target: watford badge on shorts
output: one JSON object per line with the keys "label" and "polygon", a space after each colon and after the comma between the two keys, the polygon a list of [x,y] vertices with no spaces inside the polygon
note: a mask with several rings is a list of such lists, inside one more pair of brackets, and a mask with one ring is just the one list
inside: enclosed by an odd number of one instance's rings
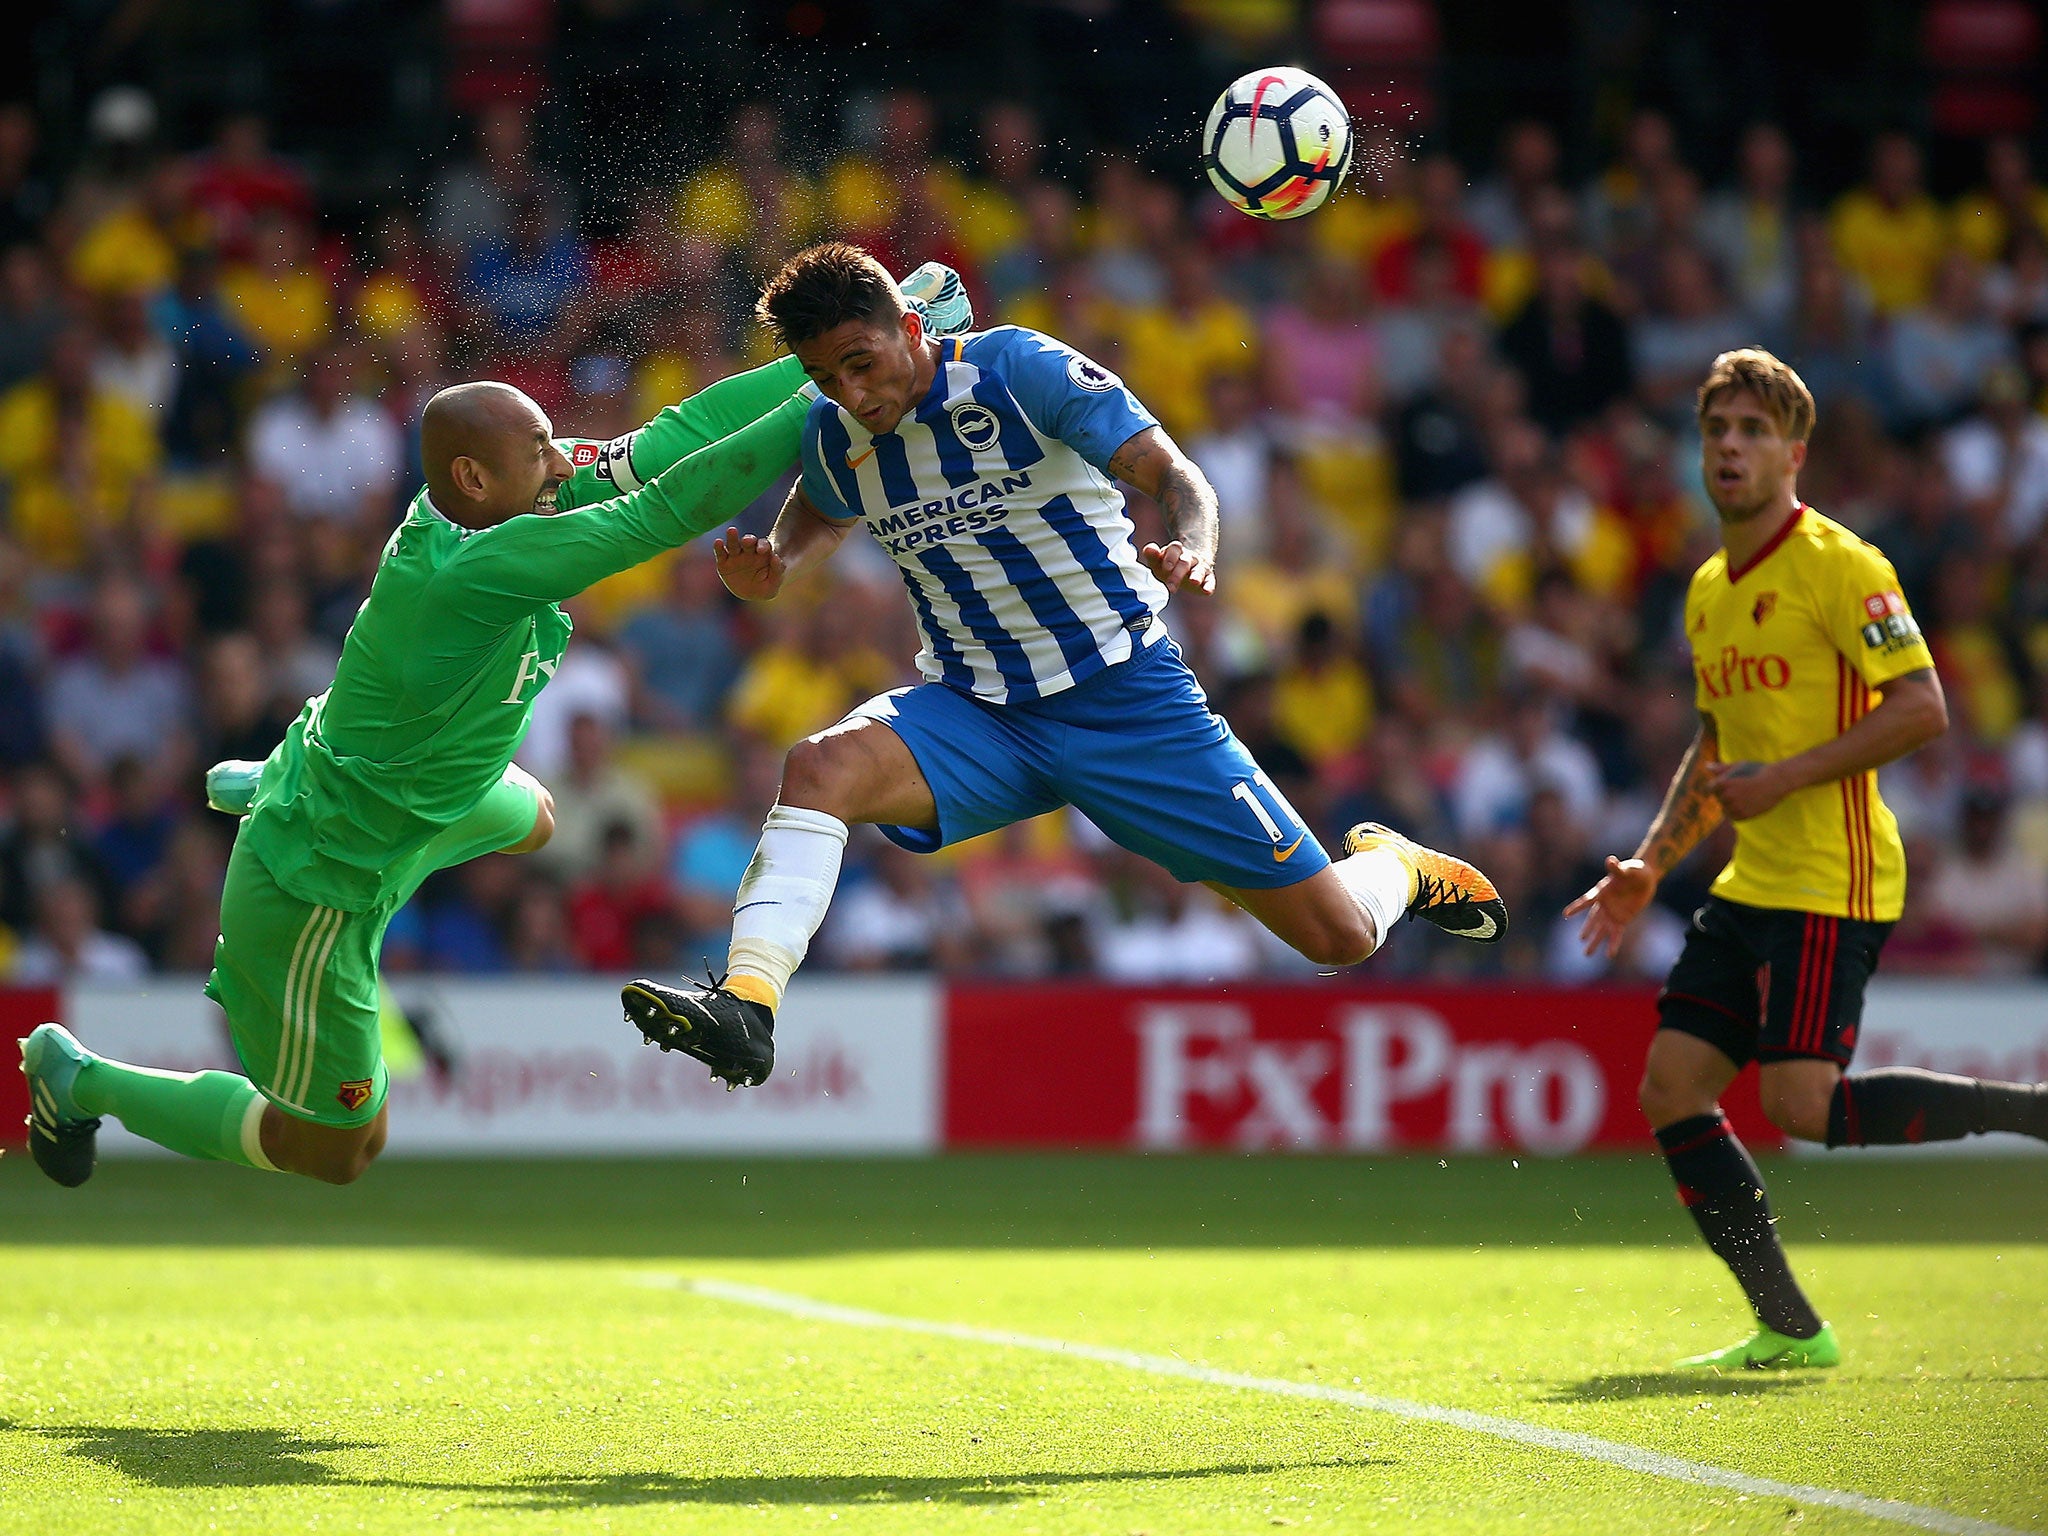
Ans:
{"label": "watford badge on shorts", "polygon": [[371,1097],[373,1090],[372,1080],[357,1080],[342,1083],[336,1096],[338,1101],[350,1112],[357,1110]]}

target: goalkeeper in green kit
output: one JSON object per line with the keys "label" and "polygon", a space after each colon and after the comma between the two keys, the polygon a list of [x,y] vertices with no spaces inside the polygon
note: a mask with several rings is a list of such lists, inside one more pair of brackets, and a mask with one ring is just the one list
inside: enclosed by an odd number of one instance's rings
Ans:
{"label": "goalkeeper in green kit", "polygon": [[[553,832],[552,797],[511,759],[568,642],[572,623],[557,605],[599,580],[683,544],[738,514],[796,462],[809,401],[803,368],[793,356],[719,382],[613,442],[555,441],[548,417],[522,392],[497,382],[457,385],[430,400],[420,424],[426,483],[385,547],[369,596],[352,624],[331,689],[311,701],[264,764],[222,763],[208,773],[208,797],[218,810],[245,814],[229,863],[209,994],[222,1006],[246,1077],[220,1070],[179,1075],[98,1058],[57,1024],[43,1024],[21,1044],[31,1094],[30,1148],[39,1166],[61,1185],[80,1185],[92,1174],[100,1116],[183,1155],[351,1183],[385,1145],[388,1077],[380,1047],[378,959],[386,923],[432,872],[489,853],[537,850]],[[937,330],[966,330],[972,319],[956,274],[929,264],[903,285]],[[721,1044],[706,1039],[680,1048],[717,1062]]]}

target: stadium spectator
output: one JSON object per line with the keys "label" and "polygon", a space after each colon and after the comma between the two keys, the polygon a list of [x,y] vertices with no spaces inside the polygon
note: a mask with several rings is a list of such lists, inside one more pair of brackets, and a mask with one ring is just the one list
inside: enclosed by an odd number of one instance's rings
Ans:
{"label": "stadium spectator", "polygon": [[1147,401],[1167,431],[1181,441],[1190,440],[1209,428],[1209,381],[1226,372],[1256,372],[1263,359],[1259,329],[1246,309],[1217,288],[1212,260],[1200,248],[1186,244],[1171,252],[1163,262],[1167,287],[1161,303],[1140,306],[1119,323],[1124,350],[1122,370],[1131,389]]}
{"label": "stadium spectator", "polygon": [[1705,200],[1698,232],[1738,302],[1755,321],[1768,326],[1782,323],[1793,306],[1798,266],[1796,236],[1799,216],[1792,197],[1795,160],[1790,140],[1777,124],[1757,123],[1745,130],[1738,154],[1737,183]]}
{"label": "stadium spectator", "polygon": [[[99,863],[117,889],[129,893],[155,873],[165,856],[180,819],[179,809],[165,776],[154,760],[125,756],[112,763],[106,779],[112,806],[92,837]],[[125,910],[117,915],[116,926],[133,931]]]}
{"label": "stadium spectator", "polygon": [[240,449],[241,399],[243,383],[260,362],[260,353],[228,315],[219,292],[217,264],[210,249],[196,246],[181,253],[176,283],[155,304],[152,321],[173,352],[176,389],[163,430],[164,446],[174,462],[188,465],[220,462]]}
{"label": "stadium spectator", "polygon": [[1468,224],[1464,209],[1464,173],[1448,154],[1426,156],[1416,168],[1416,226],[1391,239],[1378,250],[1371,263],[1374,296],[1383,303],[1402,304],[1419,299],[1415,269],[1420,256],[1427,251],[1441,263],[1450,293],[1467,302],[1477,302],[1484,291],[1485,245]]}
{"label": "stadium spectator", "polygon": [[[624,971],[642,959],[641,937],[647,925],[669,912],[670,897],[654,864],[654,849],[634,821],[614,818],[597,827],[592,858],[569,889],[566,903],[567,933],[577,961],[586,969]],[[659,957],[659,963],[674,964],[673,954]]]}
{"label": "stadium spectator", "polygon": [[202,218],[207,242],[233,261],[250,256],[257,222],[268,214],[303,223],[311,220],[314,211],[310,187],[299,169],[269,149],[269,126],[259,114],[233,113],[221,119],[211,152],[195,159],[189,169],[188,204]]}
{"label": "stadium spectator", "polygon": [[[1379,415],[1379,343],[1361,297],[1359,275],[1352,265],[1325,256],[1304,262],[1295,293],[1270,309],[1262,319],[1264,380],[1271,405],[1286,418],[1338,427],[1354,427]],[[1413,282],[1412,252],[1404,279]]]}
{"label": "stadium spectator", "polygon": [[1376,704],[1371,679],[1354,651],[1346,643],[1331,615],[1318,609],[1301,617],[1293,644],[1272,682],[1272,719],[1275,736],[1314,767],[1325,768],[1362,747],[1372,726]]}
{"label": "stadium spectator", "polygon": [[524,105],[506,100],[484,107],[474,124],[472,155],[447,169],[429,191],[430,230],[434,241],[459,262],[483,244],[506,239],[511,233],[515,204],[524,198],[537,201],[546,232],[552,236],[572,226],[576,201],[568,184],[534,161],[531,116]]}
{"label": "stadium spectator", "polygon": [[1922,185],[1922,152],[1909,136],[1887,131],[1873,141],[1868,181],[1839,198],[1830,215],[1830,230],[1842,265],[1865,285],[1879,313],[1891,316],[1924,303],[1933,287],[1936,270],[1949,244],[1949,222]]}
{"label": "stadium spectator", "polygon": [[251,469],[277,489],[286,509],[297,518],[338,520],[383,536],[393,519],[402,444],[397,428],[377,405],[356,391],[353,376],[357,358],[351,348],[329,346],[310,358],[299,390],[277,396],[256,413],[249,427]]}
{"label": "stadium spectator", "polygon": [[504,235],[485,238],[476,245],[468,269],[469,286],[482,310],[478,318],[487,323],[500,349],[514,352],[549,337],[588,278],[589,255],[574,231],[550,226],[548,204],[535,192],[514,199]]}
{"label": "stadium spectator", "polygon": [[1980,270],[1968,255],[1957,250],[1940,261],[1929,302],[1903,310],[1892,317],[1889,334],[1890,397],[1903,427],[1946,425],[1976,400],[1988,375],[1998,364],[2013,360],[2013,340],[1984,310]]}
{"label": "stadium spectator", "polygon": [[1678,159],[1675,133],[1668,115],[1653,109],[1641,109],[1632,115],[1624,132],[1620,155],[1591,185],[1585,197],[1584,217],[1587,239],[1594,249],[1611,259],[1650,242],[1654,232],[1654,198],[1661,179],[1682,168]]}
{"label": "stadium spectator", "polygon": [[1530,240],[1529,213],[1539,193],[1556,189],[1561,159],[1557,136],[1547,124],[1527,118],[1511,123],[1501,137],[1496,171],[1474,188],[1466,204],[1469,224],[1490,249],[1497,251],[1527,245]]}
{"label": "stadium spectator", "polygon": [[57,986],[81,981],[128,982],[142,979],[149,971],[148,955],[132,940],[99,927],[99,902],[92,885],[81,878],[59,877],[42,887],[37,898],[35,928],[16,950],[8,980],[16,986]]}
{"label": "stadium spectator", "polygon": [[4,391],[43,370],[51,342],[64,329],[65,317],[46,254],[38,246],[25,239],[0,248],[0,391]]}
{"label": "stadium spectator", "polygon": [[339,647],[309,628],[308,601],[303,583],[290,577],[272,577],[259,584],[249,598],[249,629],[264,659],[273,705],[294,713],[307,699],[326,690],[333,680],[339,660]]}
{"label": "stadium spectator", "polygon": [[11,530],[27,551],[49,572],[75,574],[90,558],[110,554],[132,533],[160,460],[160,445],[147,417],[128,402],[93,381],[94,337],[83,327],[70,327],[52,338],[45,369],[0,397],[0,474],[9,486]]}
{"label": "stadium spectator", "polygon": [[1959,843],[1932,878],[1925,906],[1932,922],[1963,934],[1970,947],[1970,969],[1979,975],[2009,976],[2038,971],[2048,947],[2048,875],[2007,832],[2008,797],[2002,788],[1984,784],[1971,789],[1963,799]]}
{"label": "stadium spectator", "polygon": [[1754,323],[1724,301],[1712,264],[1697,246],[1673,243],[1661,248],[1649,310],[1633,329],[1633,366],[1641,399],[1668,425],[1681,428],[1693,414],[1697,385],[1717,355],[1755,340]]}
{"label": "stadium spectator", "polygon": [[1776,350],[1807,382],[1825,421],[1834,415],[1833,407],[1849,398],[1884,410],[1889,400],[1887,371],[1881,364],[1879,333],[1866,289],[1843,266],[1823,228],[1816,221],[1805,221],[1797,233],[1798,264],[1791,310],[1773,334]]}
{"label": "stadium spectator", "polygon": [[42,891],[59,880],[78,879],[90,888],[100,909],[119,898],[119,892],[93,846],[65,777],[48,762],[28,763],[15,777],[12,820],[0,833],[0,921],[18,937],[26,932],[34,918]]}
{"label": "stadium spectator", "polygon": [[125,893],[123,909],[130,929],[156,970],[205,973],[211,967],[220,930],[219,908],[228,854],[227,833],[220,827],[187,817],[174,823],[161,859],[148,875]]}
{"label": "stadium spectator", "polygon": [[274,686],[261,646],[251,634],[238,631],[217,636],[207,647],[200,675],[199,722],[200,757],[209,763],[230,759],[261,761],[277,746],[298,710],[287,690]]}
{"label": "stadium spectator", "polygon": [[645,729],[670,732],[709,730],[721,718],[724,702],[741,667],[730,609],[732,602],[720,583],[710,557],[688,549],[668,565],[661,600],[640,608],[623,622],[618,633],[619,651],[631,670],[634,723]]}
{"label": "stadium spectator", "polygon": [[[558,974],[576,971],[584,963],[575,946],[568,915],[561,893],[545,878],[529,876],[520,883],[507,920],[505,958],[507,970],[525,973]],[[628,957],[635,964],[643,958],[636,954]],[[671,964],[674,957],[663,957]]]}
{"label": "stadium spectator", "polygon": [[1013,824],[979,845],[960,867],[960,886],[973,927],[974,968],[980,971],[1019,979],[1065,973],[1073,948],[1064,936],[1074,925],[1083,923],[1100,902],[1100,887],[1086,860],[1064,835],[1063,818],[1056,816]]}
{"label": "stadium spectator", "polygon": [[1200,886],[1181,884],[1163,869],[1120,851],[1110,862],[1114,873],[1110,896],[1117,915],[1100,929],[1096,942],[1101,973],[1111,980],[1139,984],[1194,984],[1229,980],[1251,974],[1259,968],[1262,948],[1256,923]]}
{"label": "stadium spectator", "polygon": [[130,291],[111,296],[102,303],[101,344],[92,369],[95,386],[123,400],[160,425],[177,389],[177,357],[153,325],[149,302],[141,293]]}
{"label": "stadium spectator", "polygon": [[1985,377],[1978,411],[1950,430],[1942,440],[1941,459],[1969,517],[1987,538],[2010,548],[2033,538],[2048,520],[2048,420],[2028,408],[2025,378],[2014,365],[2001,364]]}
{"label": "stadium spectator", "polygon": [[[1237,558],[1248,558],[1265,546],[1268,496],[1274,446],[1256,379],[1244,372],[1227,371],[1209,379],[1209,428],[1184,446],[1216,490],[1219,504],[1220,546],[1230,548]],[[1273,322],[1268,319],[1268,336],[1271,341]]]}
{"label": "stadium spectator", "polygon": [[261,215],[252,225],[248,258],[224,267],[220,280],[221,297],[232,323],[259,348],[274,379],[288,378],[290,367],[327,337],[334,316],[330,280],[311,260],[307,228],[299,221],[276,212]]}
{"label": "stadium spectator", "polygon": [[49,182],[37,167],[39,137],[37,121],[29,106],[19,100],[0,103],[0,251],[39,239],[56,200]]}
{"label": "stadium spectator", "polygon": [[868,877],[842,885],[817,941],[832,963],[846,970],[869,971],[938,968],[962,969],[969,957],[968,935],[958,920],[959,900],[926,860],[875,837],[867,853]]}
{"label": "stadium spectator", "polygon": [[519,751],[518,761],[545,781],[558,777],[570,762],[572,725],[579,716],[590,716],[610,734],[625,730],[630,719],[632,680],[627,665],[603,638],[587,633],[566,653],[547,688],[538,695],[525,741]]}
{"label": "stadium spectator", "polygon": [[1588,292],[1586,253],[1574,244],[1562,243],[1545,247],[1537,257],[1538,291],[1500,336],[1501,351],[1521,372],[1528,388],[1530,414],[1547,430],[1561,435],[1594,416],[1629,392],[1634,383],[1627,332],[1615,310]]}
{"label": "stadium spectator", "polygon": [[2006,134],[1987,140],[1984,146],[1984,187],[1960,199],[1955,209],[1954,238],[1956,245],[1984,264],[1999,261],[2009,253],[2013,239],[2029,228],[2037,234],[2048,234],[2048,190],[2035,179],[2029,151],[2024,141]]}
{"label": "stadium spectator", "polygon": [[818,211],[816,186],[783,162],[787,136],[776,106],[766,99],[741,103],[731,114],[724,152],[687,178],[679,189],[674,208],[675,227],[738,254],[800,247],[815,227]]}
{"label": "stadium spectator", "polygon": [[1435,376],[1427,386],[1404,400],[1391,422],[1399,493],[1408,502],[1433,502],[1450,495],[1487,475],[1486,428],[1499,373],[1488,354],[1488,336],[1483,324],[1475,320],[1447,328],[1442,334]]}
{"label": "stadium spectator", "polygon": [[150,652],[151,595],[140,582],[122,574],[103,577],[93,590],[90,608],[88,649],[56,666],[48,695],[48,719],[53,755],[80,785],[98,788],[113,765],[125,757],[150,760],[167,773],[189,771],[192,757],[190,685],[181,664]]}
{"label": "stadium spectator", "polygon": [[1505,613],[1519,613],[1527,604],[1539,572],[1553,562],[1564,565],[1582,585],[1603,593],[1614,594],[1633,569],[1634,555],[1626,534],[1565,473],[1559,454],[1531,422],[1510,422],[1497,433],[1493,447],[1494,474],[1461,490],[1448,506],[1447,553],[1457,576]]}
{"label": "stadium spectator", "polygon": [[1544,790],[1556,794],[1571,825],[1585,831],[1597,826],[1605,791],[1596,762],[1587,747],[1564,730],[1564,714],[1542,690],[1523,687],[1510,697],[1502,728],[1486,732],[1462,755],[1450,793],[1454,823],[1464,837],[1475,839],[1527,826],[1535,797]]}
{"label": "stadium spectator", "polygon": [[569,722],[567,762],[550,785],[555,797],[554,833],[547,846],[532,855],[532,863],[568,885],[591,875],[607,857],[606,840],[613,828],[624,827],[637,856],[650,860],[662,837],[659,803],[643,780],[617,763],[611,730],[599,715],[581,712]]}

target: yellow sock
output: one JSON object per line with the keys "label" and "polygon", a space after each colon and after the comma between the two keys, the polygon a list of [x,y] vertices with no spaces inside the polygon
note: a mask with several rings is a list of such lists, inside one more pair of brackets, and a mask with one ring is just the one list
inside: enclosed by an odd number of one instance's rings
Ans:
{"label": "yellow sock", "polygon": [[780,1008],[781,992],[766,978],[746,972],[731,972],[721,984],[722,989],[734,995],[756,1003],[773,1011]]}

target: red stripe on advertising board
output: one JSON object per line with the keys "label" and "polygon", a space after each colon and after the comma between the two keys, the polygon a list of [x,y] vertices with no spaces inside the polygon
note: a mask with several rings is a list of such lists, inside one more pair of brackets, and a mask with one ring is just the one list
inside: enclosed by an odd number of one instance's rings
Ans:
{"label": "red stripe on advertising board", "polygon": [[[1180,989],[955,984],[946,997],[943,1130],[950,1146],[1011,1146],[1569,1152],[1586,1147],[1643,1148],[1650,1136],[1634,1100],[1656,1014],[1653,989],[1319,987],[1275,984]],[[1745,1073],[1722,1102],[1736,1131],[1752,1147],[1775,1148],[1783,1141],[1757,1109],[1753,1074]]]}
{"label": "red stripe on advertising board", "polygon": [[[52,988],[0,989],[0,1040],[11,1041],[24,1038],[44,1021],[61,1021],[59,994]],[[26,1147],[27,1138],[25,1122],[31,1109],[26,1081],[19,1069],[17,1052],[10,1046],[0,1046],[0,1147]]]}

